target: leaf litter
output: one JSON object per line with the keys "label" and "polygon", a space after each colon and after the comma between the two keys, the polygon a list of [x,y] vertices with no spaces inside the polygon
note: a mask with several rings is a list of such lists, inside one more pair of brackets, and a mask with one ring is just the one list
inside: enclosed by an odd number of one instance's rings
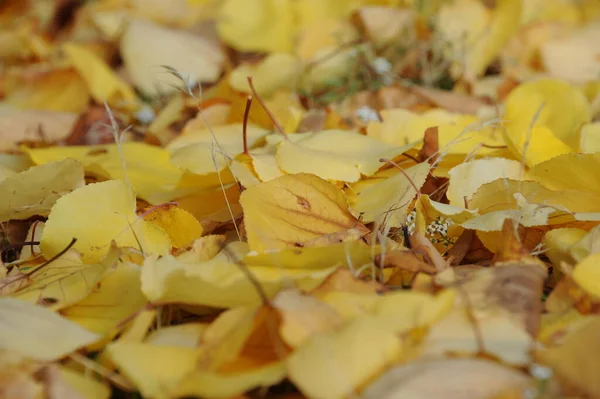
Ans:
{"label": "leaf litter", "polygon": [[204,397],[209,398],[600,398],[597,375],[600,328],[600,184],[597,177],[600,143],[600,59],[598,53],[600,6],[596,0],[456,0],[418,1],[276,0],[254,1],[226,0],[9,2],[0,5],[0,388],[0,398]]}

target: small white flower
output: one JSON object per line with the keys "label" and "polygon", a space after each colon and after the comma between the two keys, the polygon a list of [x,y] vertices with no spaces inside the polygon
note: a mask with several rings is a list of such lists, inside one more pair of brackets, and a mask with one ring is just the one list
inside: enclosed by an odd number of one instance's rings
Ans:
{"label": "small white flower", "polygon": [[136,112],[135,117],[140,123],[144,124],[148,124],[150,123],[154,120],[156,116],[152,108],[147,105],[144,105]]}
{"label": "small white flower", "polygon": [[392,67],[391,63],[386,59],[382,57],[378,57],[373,61],[372,65],[376,72],[381,75],[388,73],[391,71]]}
{"label": "small white flower", "polygon": [[551,368],[537,364],[532,364],[529,368],[531,375],[535,378],[539,380],[546,380],[552,377],[553,371]]}
{"label": "small white flower", "polygon": [[370,107],[365,105],[355,110],[355,114],[359,119],[365,123],[367,123],[371,121],[380,121],[379,115],[376,110]]}
{"label": "small white flower", "polygon": [[416,228],[416,210],[412,210],[407,216],[406,222],[407,226],[408,233],[411,235],[413,234]]}

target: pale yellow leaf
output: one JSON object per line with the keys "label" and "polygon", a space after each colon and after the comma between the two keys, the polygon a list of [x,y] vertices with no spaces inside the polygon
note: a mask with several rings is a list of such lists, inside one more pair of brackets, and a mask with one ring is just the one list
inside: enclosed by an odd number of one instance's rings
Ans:
{"label": "pale yellow leaf", "polygon": [[391,227],[400,227],[406,220],[408,210],[413,200],[419,194],[414,188],[420,189],[426,179],[431,167],[426,161],[404,170],[405,174],[398,172],[391,176],[373,179],[372,183],[368,180],[362,180],[351,186],[347,191],[348,200],[354,214],[366,223],[375,221],[382,222]]}
{"label": "pale yellow leaf", "polygon": [[400,354],[402,348],[400,339],[391,332],[382,326],[378,318],[364,316],[351,321],[336,331],[328,332],[315,335],[298,348],[286,361],[286,365],[289,378],[306,396],[317,399],[327,399],[344,398],[357,393],[358,389],[396,360]]}
{"label": "pale yellow leaf", "polygon": [[85,346],[97,341],[100,337],[57,314],[47,309],[18,299],[10,298],[0,298],[0,319],[5,320],[0,326],[0,349],[15,351],[29,358],[44,361],[52,361],[57,360]]}
{"label": "pale yellow leaf", "polygon": [[521,372],[486,359],[423,359],[390,369],[364,391],[362,397],[366,399],[391,399],[395,398],[412,399],[486,399],[494,397],[501,398],[503,393],[520,393],[534,387],[531,379]]}
{"label": "pale yellow leaf", "polygon": [[206,82],[213,82],[219,77],[225,57],[221,48],[214,42],[201,36],[185,31],[166,28],[148,20],[134,18],[130,22],[120,42],[120,48],[125,66],[136,87],[148,95],[156,95],[160,93],[176,91],[178,87],[187,90],[185,83],[165,69],[164,66],[172,68],[186,80],[191,83]]}
{"label": "pale yellow leaf", "polygon": [[25,171],[12,175],[0,182],[0,222],[5,222],[11,219],[26,219],[34,215],[47,216],[59,198],[84,186],[83,165],[79,162],[72,159],[53,162],[45,165],[35,166]]}
{"label": "pale yellow leaf", "polygon": [[465,205],[465,197],[468,202],[480,186],[484,184],[501,178],[512,179],[519,179],[523,173],[521,163],[513,160],[498,158],[486,158],[459,164],[449,171],[450,179],[449,185],[446,194],[450,205],[461,207]]}

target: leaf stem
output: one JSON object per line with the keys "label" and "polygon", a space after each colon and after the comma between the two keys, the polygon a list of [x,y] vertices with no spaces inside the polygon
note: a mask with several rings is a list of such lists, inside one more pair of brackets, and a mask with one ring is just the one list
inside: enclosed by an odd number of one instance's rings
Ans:
{"label": "leaf stem", "polygon": [[249,115],[250,110],[251,108],[253,97],[252,95],[248,95],[246,102],[246,105],[244,113],[243,124],[243,153],[248,156],[250,156],[248,148],[247,133],[247,126]]}
{"label": "leaf stem", "polygon": [[287,135],[282,127],[268,108],[262,99],[258,94],[253,84],[252,77],[248,76],[247,79],[251,90],[254,96],[260,104],[267,114],[278,132],[287,140],[289,141]]}

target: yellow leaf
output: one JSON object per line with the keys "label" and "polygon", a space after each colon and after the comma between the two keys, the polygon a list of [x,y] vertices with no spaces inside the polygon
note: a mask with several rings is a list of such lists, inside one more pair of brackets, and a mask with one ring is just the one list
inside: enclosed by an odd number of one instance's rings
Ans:
{"label": "yellow leaf", "polygon": [[90,375],[75,371],[65,367],[60,367],[59,371],[61,379],[70,387],[74,389],[78,393],[85,399],[109,399],[110,395],[110,389],[106,384],[92,378]]}
{"label": "yellow leaf", "polygon": [[490,147],[504,145],[504,142],[492,128],[483,128],[482,121],[471,115],[452,113],[442,109],[434,109],[420,114],[401,108],[385,109],[380,112],[383,121],[371,121],[367,127],[367,135],[389,144],[402,146],[412,143],[415,147],[422,142],[424,133],[427,128],[437,127],[439,146],[444,153],[455,154],[469,154],[476,150],[481,156],[493,153],[493,148],[481,148],[482,143]]}
{"label": "yellow leaf", "polygon": [[162,346],[143,343],[120,342],[108,345],[105,352],[108,357],[118,368],[125,377],[130,380],[145,397],[164,398],[173,397],[173,393],[181,382],[182,378],[191,373],[195,369],[198,358],[198,351],[192,348],[187,348],[172,346]]}
{"label": "yellow leaf", "polygon": [[[147,298],[152,302],[193,304],[223,308],[261,303],[261,298],[256,288],[241,269],[240,262],[247,250],[246,243],[234,242],[223,249],[219,254],[207,261],[192,263],[184,263],[169,255],[156,259],[152,257],[147,258],[142,268],[142,289]],[[333,266],[325,264],[319,269],[287,269],[279,267],[259,266],[245,266],[259,283],[267,296],[271,297],[292,281],[300,288],[308,290],[314,288],[334,270]]]}
{"label": "yellow leaf", "polygon": [[119,180],[112,180],[105,182],[92,184],[78,189],[60,198],[53,207],[45,226],[40,246],[45,257],[49,258],[57,254],[65,248],[72,238],[79,239],[73,248],[81,253],[84,263],[97,263],[109,250],[112,239],[121,247],[140,247],[146,253],[167,254],[171,247],[170,240],[164,231],[153,225],[137,218],[131,193],[124,182]]}
{"label": "yellow leaf", "polygon": [[[456,399],[464,398],[479,399],[523,398],[522,393],[534,388],[532,379],[519,370],[505,366],[491,360],[474,358],[476,359],[421,359],[393,368],[381,376],[362,393],[361,397],[365,399],[394,398],[401,398]],[[516,396],[498,396],[508,391]]]}
{"label": "yellow leaf", "polygon": [[12,298],[0,298],[0,319],[5,320],[0,325],[0,335],[2,339],[0,343],[0,349],[14,351],[31,359],[43,361],[52,361],[57,360],[81,348],[98,340],[99,336],[87,330],[51,311],[30,303]]}
{"label": "yellow leaf", "polygon": [[21,220],[37,215],[46,216],[59,198],[84,186],[83,166],[78,161],[71,159],[66,159],[47,164],[33,167],[25,171],[12,175],[0,182],[0,222],[5,222],[11,219]]}
{"label": "yellow leaf", "polygon": [[294,142],[284,141],[280,144],[277,153],[277,163],[281,169],[288,173],[312,173],[324,179],[348,182],[357,182],[362,175],[367,176],[373,175],[382,165],[379,158],[387,158],[391,159],[411,148],[412,146],[397,147],[383,143],[360,134],[349,131],[337,130],[329,130],[316,133],[303,134],[302,138]]}
{"label": "yellow leaf", "polygon": [[600,122],[595,122],[591,123],[588,123],[583,126],[581,130],[580,147],[581,152],[586,153],[593,153],[600,152]]}
{"label": "yellow leaf", "polygon": [[[346,21],[326,17],[324,18],[319,18],[313,22],[305,25],[299,35],[296,47],[296,53],[302,61],[318,63],[324,61],[320,58],[331,57],[337,57],[336,53],[340,51],[340,43],[350,43],[357,39],[358,34],[353,25]],[[311,65],[311,67],[318,67],[318,65]]]}
{"label": "yellow leaf", "polygon": [[342,324],[343,320],[334,308],[330,306],[326,303],[310,295],[304,295],[296,290],[286,290],[277,294],[273,301],[273,306],[280,312],[282,319],[281,326],[279,330],[281,337],[290,347],[295,348],[300,346],[313,335],[331,331]]}
{"label": "yellow leaf", "polygon": [[467,51],[466,64],[466,74],[473,77],[481,75],[517,31],[520,25],[523,0],[498,0],[490,21],[485,28],[484,32],[478,37],[472,48]]}
{"label": "yellow leaf", "polygon": [[[215,43],[203,37],[181,30],[170,29],[144,19],[134,18],[129,24],[120,42],[120,49],[124,64],[132,80],[137,88],[148,95],[156,95],[160,93],[176,91],[178,87],[187,90],[186,85],[201,82],[213,82],[219,77],[225,57],[220,47]],[[185,83],[164,68],[170,67],[184,78]],[[152,50],[147,44],[152,43]]]}
{"label": "yellow leaf", "polygon": [[390,177],[380,179],[366,180],[359,181],[347,190],[348,200],[351,206],[353,213],[366,223],[375,221],[385,223],[386,226],[399,227],[406,221],[407,211],[417,193],[415,187],[420,190],[425,181],[430,170],[430,164],[424,162],[404,170],[409,179],[402,173],[398,172]]}
{"label": "yellow leaf", "polygon": [[249,93],[250,89],[247,77],[252,77],[253,84],[261,97],[267,98],[274,94],[277,89],[296,89],[296,80],[301,72],[299,59],[290,54],[282,53],[274,53],[269,55],[257,64],[252,65],[244,63],[235,68],[229,76],[229,84],[237,91]]}
{"label": "yellow leaf", "polygon": [[347,238],[359,238],[367,229],[350,214],[343,192],[330,183],[316,176],[308,174],[285,175],[249,188],[242,193],[240,200],[244,213],[244,222],[250,249],[259,252],[296,246],[314,246],[343,241]]}
{"label": "yellow leaf", "polygon": [[498,158],[486,158],[462,163],[456,166],[449,171],[450,181],[446,194],[450,205],[464,207],[466,198],[467,202],[482,184],[491,182],[497,179],[519,179],[523,173],[521,163],[513,160]]}
{"label": "yellow leaf", "polygon": [[531,168],[543,162],[562,155],[571,153],[572,149],[562,141],[546,126],[538,126],[519,130],[515,127],[508,127],[505,134],[508,146],[516,155],[525,159],[525,164]]}
{"label": "yellow leaf", "polygon": [[91,95],[97,103],[101,103],[106,102],[110,104],[118,104],[123,101],[127,106],[133,106],[136,100],[136,96],[133,90],[111,70],[109,66],[105,64],[103,60],[91,51],[83,46],[73,43],[65,43],[62,48],[64,52],[73,66],[82,77],[89,89]]}
{"label": "yellow leaf", "polygon": [[600,342],[598,333],[600,326],[600,317],[595,317],[578,330],[568,335],[565,341],[562,345],[555,347],[551,347],[539,353],[540,360],[551,367],[557,375],[560,380],[567,384],[576,388],[591,397],[596,397],[600,395],[600,381],[597,377],[597,372],[599,365],[597,356],[590,356],[590,354],[600,352]]}
{"label": "yellow leaf", "polygon": [[590,193],[597,197],[600,197],[600,177],[596,172],[600,166],[600,153],[588,154],[577,154],[573,153],[560,156],[539,164],[532,168],[527,175],[528,178],[539,182],[544,186],[553,190],[579,190],[583,192]]}
{"label": "yellow leaf", "polygon": [[[527,164],[536,164],[543,160],[549,159],[554,156],[570,152],[569,148],[578,149],[578,133],[580,128],[591,119],[590,105],[581,90],[563,80],[546,78],[521,84],[509,94],[505,102],[504,118],[506,122],[506,133],[507,143],[513,152],[519,156],[523,154],[523,147],[528,138],[532,140],[527,151],[532,151],[539,155],[535,161]],[[543,157],[545,150],[552,151]]]}
{"label": "yellow leaf", "polygon": [[220,373],[203,370],[196,370],[189,374],[180,383],[176,390],[176,396],[188,396],[219,398],[231,398],[245,393],[252,389],[268,387],[280,383],[285,377],[285,370],[284,365],[280,362],[276,362],[264,366],[260,366],[250,370],[232,373]]}
{"label": "yellow leaf", "polygon": [[209,260],[219,253],[223,246],[226,240],[226,235],[206,235],[208,236],[201,237],[195,240],[186,251],[177,254],[177,260],[186,263],[191,263]]}
{"label": "yellow leaf", "polygon": [[200,323],[185,323],[187,324],[174,325],[165,327],[152,331],[146,338],[144,342],[148,344],[164,346],[175,346],[191,348],[196,348],[201,339],[204,332],[208,327],[208,324]]}
{"label": "yellow leaf", "polygon": [[416,328],[429,327],[449,313],[455,301],[455,292],[451,290],[445,290],[435,296],[418,292],[394,292],[383,295],[376,303],[372,312],[380,319],[382,325],[397,334],[402,334]]}
{"label": "yellow leaf", "polygon": [[88,107],[90,98],[90,94],[87,85],[77,72],[67,68],[67,70],[56,70],[43,74],[37,78],[28,80],[18,84],[18,88],[9,92],[4,99],[5,103],[19,108],[41,110],[69,112],[79,113],[85,111]]}
{"label": "yellow leaf", "polygon": [[[360,8],[357,13],[360,18],[361,24],[364,29],[366,34],[374,44],[381,47],[397,42],[403,33],[413,28],[417,14],[414,9],[408,8],[400,9],[388,6],[368,5]],[[410,38],[405,40],[409,42]]]}
{"label": "yellow leaf", "polygon": [[[226,168],[231,159],[243,151],[242,124],[231,124],[229,125],[216,126],[211,129],[195,130],[190,129],[169,144],[167,148],[171,155],[171,162],[178,167],[200,175],[205,175],[219,172]],[[267,130],[250,125],[247,130],[247,137],[249,149],[255,146],[258,141],[267,134]]]}
{"label": "yellow leaf", "polygon": [[130,263],[121,263],[116,268],[109,270],[101,281],[99,288],[84,299],[73,305],[60,311],[68,319],[89,330],[97,333],[109,339],[113,337],[126,325],[121,322],[126,321],[128,317],[140,310],[147,302],[140,289],[140,267]]}
{"label": "yellow leaf", "polygon": [[204,333],[200,347],[201,354],[197,362],[198,368],[183,380],[175,396],[224,397],[229,398],[258,387],[265,387],[279,383],[285,376],[285,369],[281,359],[286,356],[288,350],[277,334],[280,316],[274,308],[267,306],[258,307],[246,306],[223,312],[208,328]]}
{"label": "yellow leaf", "polygon": [[280,267],[292,269],[320,269],[331,266],[346,265],[353,269],[358,269],[359,267],[371,262],[373,257],[379,254],[380,250],[379,246],[370,246],[361,241],[350,241],[337,244],[313,248],[287,248],[276,251],[270,251],[262,253],[249,253],[242,259],[243,263],[252,266],[261,266]]}
{"label": "yellow leaf", "polygon": [[445,39],[451,43],[451,59],[464,64],[465,73],[468,79],[473,79],[477,76],[481,75],[519,28],[522,9],[521,0],[499,0],[493,11],[488,10],[483,3],[473,0],[455,0],[450,3],[443,5],[439,12],[437,24]]}
{"label": "yellow leaf", "polygon": [[236,49],[242,51],[291,52],[293,45],[293,37],[295,30],[293,7],[293,2],[289,0],[226,0],[221,3],[218,31],[223,40]]}
{"label": "yellow leaf", "polygon": [[202,235],[203,230],[201,225],[195,217],[186,211],[176,206],[169,205],[167,206],[161,206],[151,210],[144,216],[144,220],[162,229],[169,237],[174,248],[181,248],[190,244]]}
{"label": "yellow leaf", "polygon": [[574,246],[588,233],[584,230],[579,228],[560,228],[549,231],[545,235],[543,241],[544,246],[547,250],[546,254],[555,267],[560,267],[562,262],[573,264],[584,259],[583,257],[574,251],[573,252]]}
{"label": "yellow leaf", "polygon": [[139,197],[153,204],[165,202],[195,190],[188,187],[179,191],[175,188],[183,177],[182,171],[172,164],[169,159],[169,154],[165,149],[143,143],[130,142],[122,144],[124,158],[122,160],[118,147],[113,145],[53,147],[36,149],[24,149],[33,161],[38,164],[42,164],[67,158],[74,158],[83,163],[87,173],[106,179],[118,179],[125,180],[126,175],[122,165],[125,163],[129,180]]}
{"label": "yellow leaf", "polygon": [[[499,358],[506,363],[514,365],[527,365],[530,361],[531,338],[526,331],[504,315],[497,314],[486,316],[477,316],[474,320],[468,316],[466,308],[456,308],[439,322],[432,326],[424,344],[424,351],[426,355],[438,356],[448,354],[477,354],[480,349]],[[479,336],[482,341],[482,348],[479,347]]]}
{"label": "yellow leaf", "polygon": [[600,297],[600,254],[595,253],[590,255],[577,264],[573,272],[572,277],[575,282],[587,292],[596,297]]}
{"label": "yellow leaf", "polygon": [[354,320],[336,331],[318,334],[312,337],[301,346],[287,359],[286,364],[289,378],[306,396],[317,399],[322,398],[332,399],[349,397],[376,375],[395,361],[401,352],[401,340],[391,332],[383,327],[379,319],[373,317],[365,316]]}
{"label": "yellow leaf", "polygon": [[114,248],[98,263],[85,265],[81,261],[81,257],[72,249],[39,271],[28,274],[31,284],[12,295],[16,298],[40,305],[52,310],[58,310],[71,305],[87,297],[96,287],[96,283],[100,281],[106,270],[115,266],[121,252]]}
{"label": "yellow leaf", "polygon": [[245,188],[283,176],[285,173],[281,170],[277,164],[275,155],[258,149],[253,151],[248,158],[244,153],[240,155],[231,163],[231,171]]}

